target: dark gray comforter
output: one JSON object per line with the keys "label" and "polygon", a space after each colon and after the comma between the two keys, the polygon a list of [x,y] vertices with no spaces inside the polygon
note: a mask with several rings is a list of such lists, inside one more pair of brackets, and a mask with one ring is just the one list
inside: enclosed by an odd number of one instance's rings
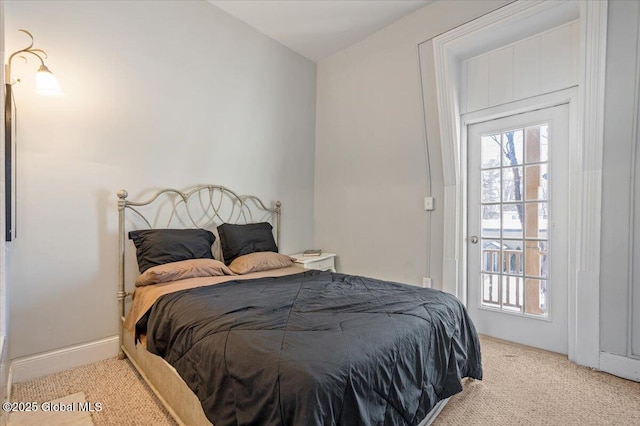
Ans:
{"label": "dark gray comforter", "polygon": [[464,377],[482,378],[480,347],[474,327],[461,303],[453,296],[439,291],[360,277],[327,272],[310,271],[290,276],[230,282],[163,295],[154,305],[146,319],[147,348],[172,364],[200,400],[207,416],[215,426],[238,425],[417,425],[437,402],[462,390],[460,380]]}

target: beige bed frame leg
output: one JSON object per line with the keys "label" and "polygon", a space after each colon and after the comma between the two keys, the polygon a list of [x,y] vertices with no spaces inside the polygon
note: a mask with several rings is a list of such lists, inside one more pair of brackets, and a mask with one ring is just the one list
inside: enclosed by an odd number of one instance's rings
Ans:
{"label": "beige bed frame leg", "polygon": [[118,199],[118,208],[119,248],[119,274],[117,298],[118,304],[118,318],[119,340],[119,345],[118,360],[122,360],[126,358],[123,349],[124,342],[123,337],[123,327],[125,315],[125,304],[124,302],[127,295],[125,288],[124,266],[125,258],[124,218],[124,210],[128,194],[126,190],[122,189],[117,193]]}

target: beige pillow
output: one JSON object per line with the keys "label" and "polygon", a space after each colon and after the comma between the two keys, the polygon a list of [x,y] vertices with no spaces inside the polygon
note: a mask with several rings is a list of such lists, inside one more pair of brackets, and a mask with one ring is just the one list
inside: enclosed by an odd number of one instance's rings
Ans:
{"label": "beige pillow", "polygon": [[233,260],[229,266],[229,269],[237,274],[247,274],[247,273],[263,271],[292,266],[293,260],[291,257],[281,254],[273,252],[256,252],[240,256]]}
{"label": "beige pillow", "polygon": [[211,259],[189,259],[155,266],[148,269],[136,279],[135,285],[138,287],[143,286],[180,280],[189,278],[230,275],[234,275],[232,271],[223,263],[217,260]]}

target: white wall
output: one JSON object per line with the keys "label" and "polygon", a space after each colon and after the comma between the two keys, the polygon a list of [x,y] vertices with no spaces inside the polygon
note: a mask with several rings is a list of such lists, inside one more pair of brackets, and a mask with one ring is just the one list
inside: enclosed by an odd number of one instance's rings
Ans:
{"label": "white wall", "polygon": [[[601,260],[601,351],[625,356],[633,354],[640,358],[640,323],[636,322],[640,317],[640,273],[637,263],[629,263],[637,259],[640,252],[637,242],[640,232],[640,167],[634,161],[634,154],[638,156],[637,146],[638,142],[637,126],[639,116],[638,99],[640,92],[638,61],[640,14],[640,2],[609,1],[608,26],[604,142]],[[629,304],[630,296],[635,297],[635,304]],[[635,206],[632,196],[635,191]],[[636,345],[634,352],[632,342]]]}
{"label": "white wall", "polygon": [[293,252],[313,245],[313,214],[315,100],[316,64],[280,45],[207,2],[175,1],[80,2],[76,1],[9,1],[6,5],[7,52],[22,48],[27,40],[16,30],[23,27],[34,33],[36,45],[49,53],[48,65],[58,78],[66,96],[58,99],[40,98],[33,93],[36,62],[14,63],[13,75],[23,80],[14,88],[18,111],[18,203],[17,238],[10,248],[9,279],[11,295],[11,358],[26,356],[117,334],[116,298],[117,280],[117,189],[126,188],[133,200],[149,193],[152,188],[170,187],[181,189],[200,183],[223,184],[237,191],[283,202],[282,252]]}
{"label": "white wall", "polygon": [[[418,56],[418,44],[454,27],[502,6],[510,1],[442,1],[433,3],[398,21],[358,43],[319,62],[316,139],[315,228],[316,246],[338,254],[338,269],[342,272],[360,274],[420,285],[423,276],[438,276],[440,265],[428,265],[429,232],[433,233],[435,250],[441,250],[442,217],[437,215],[441,208],[441,178],[431,177],[436,210],[429,228],[429,214],[423,210],[423,197],[429,193],[429,180],[425,141]],[[430,152],[432,172],[440,170],[442,161],[439,152]],[[441,282],[436,281],[434,286],[441,287]]]}

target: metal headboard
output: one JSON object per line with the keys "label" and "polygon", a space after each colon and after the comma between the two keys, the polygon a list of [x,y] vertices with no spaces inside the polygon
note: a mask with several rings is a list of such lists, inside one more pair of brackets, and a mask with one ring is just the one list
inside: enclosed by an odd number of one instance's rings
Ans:
{"label": "metal headboard", "polygon": [[[119,263],[119,283],[117,296],[119,317],[125,317],[125,299],[132,294],[125,290],[125,249],[127,238],[127,229],[154,228],[214,228],[223,223],[242,224],[269,221],[274,229],[275,242],[279,245],[280,233],[281,201],[276,201],[273,208],[267,207],[259,198],[249,195],[239,195],[226,187],[217,185],[199,185],[185,192],[172,189],[164,189],[157,192],[147,201],[139,202],[129,201],[127,191],[123,189],[118,191]],[[122,347],[122,327],[120,323],[120,347]],[[120,350],[120,357],[124,356]],[[129,210],[130,216],[126,215]],[[127,227],[129,221],[131,226]]]}

